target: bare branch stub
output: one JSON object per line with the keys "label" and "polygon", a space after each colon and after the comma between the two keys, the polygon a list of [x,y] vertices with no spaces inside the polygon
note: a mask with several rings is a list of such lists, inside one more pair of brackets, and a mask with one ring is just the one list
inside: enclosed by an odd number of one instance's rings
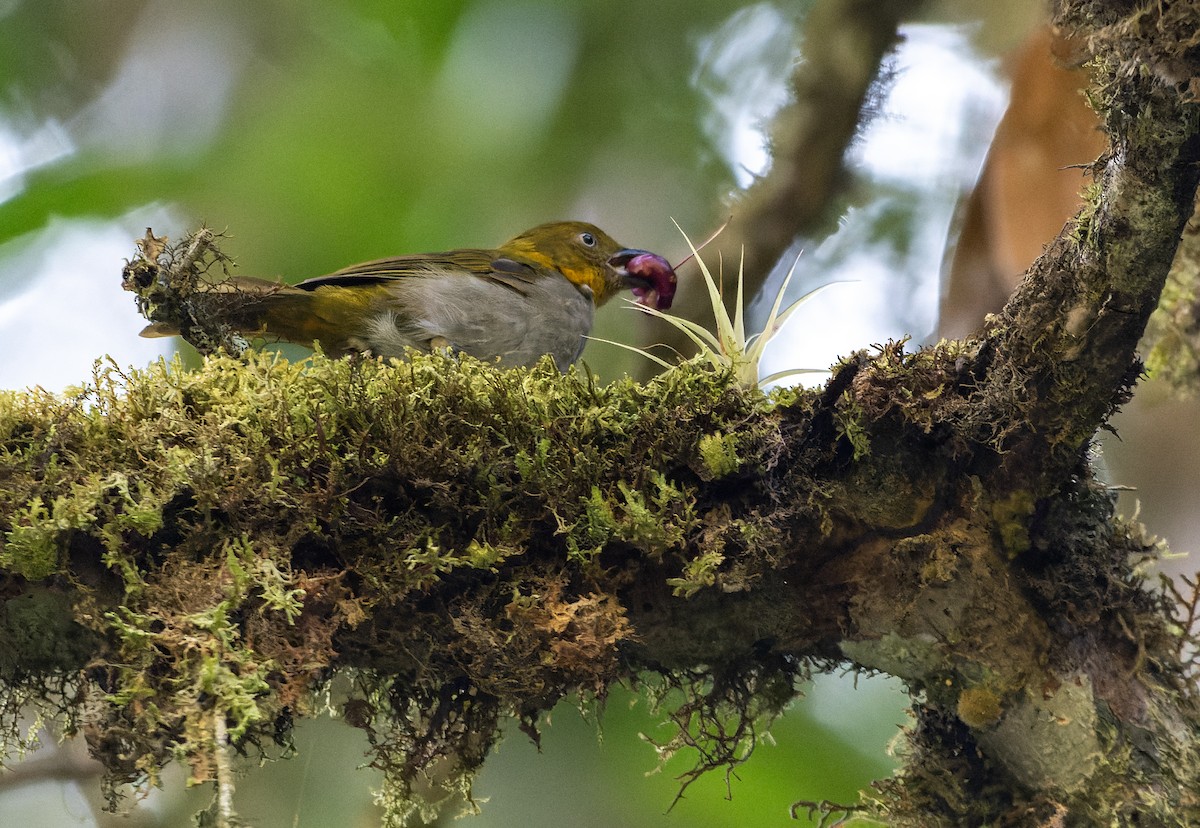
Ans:
{"label": "bare branch stub", "polygon": [[[122,287],[136,295],[138,311],[151,323],[141,332],[147,336],[180,335],[204,355],[220,350],[239,355],[249,346],[246,338],[223,321],[223,310],[239,300],[240,294],[230,276],[232,261],[218,246],[221,235],[204,226],[192,235],[172,245],[166,236],[155,236],[149,227],[142,239],[137,240],[138,251],[122,270]],[[217,279],[210,278],[214,268],[220,268]]]}

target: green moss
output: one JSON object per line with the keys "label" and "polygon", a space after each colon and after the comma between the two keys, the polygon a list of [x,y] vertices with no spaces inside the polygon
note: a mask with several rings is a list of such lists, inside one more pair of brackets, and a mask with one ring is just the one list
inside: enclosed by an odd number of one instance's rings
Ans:
{"label": "green moss", "polygon": [[737,433],[723,433],[719,431],[713,434],[706,434],[700,438],[698,446],[700,456],[707,479],[717,479],[734,473],[740,468],[742,461],[737,452],[739,439]]}
{"label": "green moss", "polygon": [[694,510],[694,499],[684,489],[673,484],[661,473],[656,472],[651,475],[648,493],[633,487],[622,481],[617,482],[622,502],[614,511],[615,517],[614,537],[630,543],[651,556],[660,557],[668,550],[682,548],[687,533],[696,526],[697,520]]}
{"label": "green moss", "polygon": [[4,545],[0,552],[0,566],[29,580],[41,580],[48,577],[56,571],[59,565],[60,549],[60,539],[63,528],[59,523],[40,497],[35,496],[24,509],[13,515],[13,528],[4,533]]}
{"label": "green moss", "polygon": [[[818,392],[792,391],[769,398],[690,365],[641,385],[624,379],[603,387],[580,371],[562,375],[549,364],[515,372],[439,354],[400,363],[313,358],[297,365],[264,354],[210,358],[194,373],[168,362],[130,373],[101,365],[92,384],[65,397],[0,398],[0,526],[6,541],[36,527],[43,554],[21,558],[54,584],[86,584],[66,612],[97,644],[96,668],[84,678],[101,702],[89,709],[88,726],[117,746],[104,757],[115,780],[144,779],[172,756],[189,762],[196,779],[206,778],[219,719],[242,751],[275,739],[277,722],[303,713],[336,669],[352,666],[355,690],[346,717],[366,730],[400,808],[429,764],[450,766],[447,783],[461,788],[513,710],[531,732],[542,709],[568,694],[598,694],[627,675],[641,644],[620,600],[626,586],[643,598],[628,611],[686,613],[700,604],[748,597],[782,566],[807,567],[805,543],[823,530],[849,542],[860,525],[909,530],[950,494],[914,454],[886,464],[884,448],[913,434],[928,435],[931,451],[955,451],[951,347],[909,356],[897,344],[853,364],[866,377],[823,409]],[[694,639],[678,658],[693,692],[681,728],[714,724],[713,711],[740,724],[786,704],[796,663],[767,669],[755,654],[738,663],[696,667]],[[963,625],[948,622],[940,639],[910,633],[858,644],[861,662],[908,672],[954,703],[961,685],[946,686],[946,648],[959,646]],[[920,572],[940,588],[956,582],[958,557],[948,546]],[[995,508],[996,525],[1028,522],[1029,504],[1012,500]],[[834,445],[834,431],[866,448],[877,447],[873,462],[849,463],[850,445]],[[736,764],[745,749],[745,729],[715,755]],[[904,392],[871,396],[874,371]]]}
{"label": "green moss", "polygon": [[1003,711],[1000,698],[996,693],[985,687],[966,687],[960,692],[956,708],[959,718],[970,727],[977,729],[990,726],[999,721]]}
{"label": "green moss", "polygon": [[725,556],[719,552],[707,551],[696,556],[686,563],[681,576],[667,579],[667,583],[671,586],[675,595],[680,597],[689,598],[701,590],[712,586],[716,581],[716,574],[719,567],[725,560]]}
{"label": "green moss", "polygon": [[[702,480],[772,460],[774,422],[753,424],[769,404],[761,392],[733,387],[728,377],[693,366],[669,372],[645,386],[624,379],[603,387],[583,372],[561,374],[549,363],[513,372],[445,355],[416,356],[404,363],[314,357],[299,363],[252,351],[241,358],[216,355],[191,372],[175,360],[134,372],[99,363],[92,382],[67,394],[0,395],[1,565],[21,577],[87,581],[92,591],[75,621],[110,644],[101,678],[106,705],[95,709],[88,727],[121,734],[120,753],[104,757],[116,782],[151,776],[171,756],[188,761],[197,780],[211,771],[215,716],[243,746],[271,739],[281,710],[299,711],[336,662],[335,637],[366,628],[384,639],[395,671],[411,670],[417,653],[427,682],[380,695],[379,717],[393,729],[419,693],[460,682],[464,669],[498,696],[476,701],[482,745],[490,739],[502,709],[564,694],[585,667],[597,692],[617,674],[616,646],[633,632],[618,603],[583,590],[607,550],[635,551],[661,562],[665,589],[689,595],[714,586],[724,541],[700,552],[697,496]],[[464,749],[459,728],[447,719],[435,739],[452,751]],[[397,751],[396,774],[408,773],[406,737],[379,736]],[[402,618],[381,628],[371,626],[381,606]],[[796,407],[813,396],[793,392],[787,399]],[[532,573],[566,572],[557,582]],[[757,526],[731,514],[732,527]]]}
{"label": "green moss", "polygon": [[849,392],[845,392],[840,400],[834,416],[837,432],[839,437],[848,441],[852,448],[854,461],[857,461],[869,456],[871,452],[870,438],[866,426],[863,412],[855,403]]}
{"label": "green moss", "polygon": [[601,492],[598,486],[592,486],[589,494],[583,503],[583,512],[567,531],[567,546],[569,558],[580,563],[588,563],[599,553],[616,532],[618,524],[611,505]]}
{"label": "green moss", "polygon": [[249,538],[244,536],[226,543],[226,565],[233,577],[238,592],[234,596],[241,604],[252,591],[262,603],[258,612],[280,612],[289,624],[294,623],[302,611],[305,590],[294,586],[295,578],[282,562],[286,557],[277,551],[270,551],[264,554],[256,550]]}
{"label": "green moss", "polygon": [[1091,229],[1097,213],[1101,206],[1104,190],[1101,181],[1091,180],[1084,188],[1081,194],[1083,203],[1079,212],[1068,228],[1069,237],[1080,246],[1088,246],[1096,250],[1096,242],[1092,237]]}

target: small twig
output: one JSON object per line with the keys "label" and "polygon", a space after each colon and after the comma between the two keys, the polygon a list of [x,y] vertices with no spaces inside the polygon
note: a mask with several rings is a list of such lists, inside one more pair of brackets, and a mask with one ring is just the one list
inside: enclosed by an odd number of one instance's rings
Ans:
{"label": "small twig", "polygon": [[237,354],[249,347],[246,339],[226,321],[224,310],[240,301],[236,285],[228,278],[217,283],[203,278],[213,265],[219,265],[229,274],[231,259],[218,248],[217,242],[221,235],[206,227],[202,227],[189,237],[172,245],[166,237],[156,237],[148,227],[144,238],[136,240],[138,252],[126,265],[122,272],[122,287],[136,295],[138,311],[151,323],[142,333],[149,336],[180,335],[202,353],[208,354],[221,349]]}
{"label": "small twig", "polygon": [[213,711],[214,721],[214,739],[215,743],[214,758],[216,769],[216,783],[217,789],[216,798],[217,822],[218,828],[235,828],[239,823],[233,807],[234,783],[227,728],[224,711],[218,708]]}
{"label": "small twig", "polygon": [[677,264],[672,267],[677,270],[690,261],[702,250],[722,233],[732,220],[732,216],[728,216],[726,220],[698,245],[695,247],[695,251],[687,255]]}
{"label": "small twig", "polygon": [[[791,819],[799,819],[799,812],[801,808],[806,809],[809,820],[817,819],[817,828],[832,828],[840,824],[852,814],[865,810],[862,806],[854,805],[845,805],[826,800],[816,801],[800,800],[792,804],[790,811]],[[838,814],[842,815],[841,819],[837,818]]]}

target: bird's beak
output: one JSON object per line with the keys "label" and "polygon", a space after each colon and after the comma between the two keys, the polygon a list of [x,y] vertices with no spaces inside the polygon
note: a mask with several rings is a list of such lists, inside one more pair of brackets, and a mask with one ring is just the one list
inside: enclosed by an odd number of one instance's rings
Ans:
{"label": "bird's beak", "polygon": [[676,274],[667,260],[656,254],[637,249],[622,249],[608,259],[608,264],[614,269],[624,284],[632,290],[638,303],[661,311],[670,308],[675,294],[677,279]]}

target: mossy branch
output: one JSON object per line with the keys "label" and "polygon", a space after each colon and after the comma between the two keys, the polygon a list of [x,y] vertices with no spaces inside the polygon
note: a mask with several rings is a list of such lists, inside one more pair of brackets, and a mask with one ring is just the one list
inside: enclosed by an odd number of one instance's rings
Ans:
{"label": "mossy branch", "polygon": [[[783,708],[805,671],[846,658],[906,677],[959,740],[1026,727],[1037,710],[1096,725],[1092,696],[1072,693],[1029,709],[1026,695],[1068,670],[1071,686],[1106,687],[1122,675],[1122,717],[1173,698],[1164,689],[1188,687],[1162,600],[1139,586],[1133,568],[1155,548],[1115,523],[1104,490],[1082,481],[1041,502],[1042,518],[991,497],[985,484],[947,472],[980,450],[957,345],[907,355],[894,345],[844,364],[826,390],[763,397],[708,371],[684,366],[644,386],[627,381],[601,387],[579,372],[509,371],[433,355],[394,365],[315,358],[299,366],[262,354],[209,358],[197,372],[162,363],[133,373],[102,365],[92,384],[62,398],[42,393],[0,396],[6,625],[3,676],[10,700],[55,699],[117,781],[144,778],[170,757],[188,760],[196,780],[216,777],[213,715],[223,715],[229,741],[243,748],[276,739],[336,669],[353,670],[357,687],[343,705],[347,720],[366,729],[401,801],[456,784],[484,759],[502,716],[517,716],[533,734],[539,714],[567,694],[602,695],[611,684],[655,673],[691,692],[679,716],[681,746],[701,740],[708,765],[740,761],[753,732],[746,724]],[[993,773],[1062,795],[1096,775],[1100,751],[1084,751],[1085,765],[1042,772],[1001,744]],[[1103,677],[1077,676],[1058,629],[1066,624],[1111,646]],[[867,393],[885,377],[909,390],[904,404]],[[867,452],[858,458],[842,424],[854,419]],[[1037,756],[1063,736],[1057,731],[1035,736]],[[731,434],[737,451],[713,452]]]}

